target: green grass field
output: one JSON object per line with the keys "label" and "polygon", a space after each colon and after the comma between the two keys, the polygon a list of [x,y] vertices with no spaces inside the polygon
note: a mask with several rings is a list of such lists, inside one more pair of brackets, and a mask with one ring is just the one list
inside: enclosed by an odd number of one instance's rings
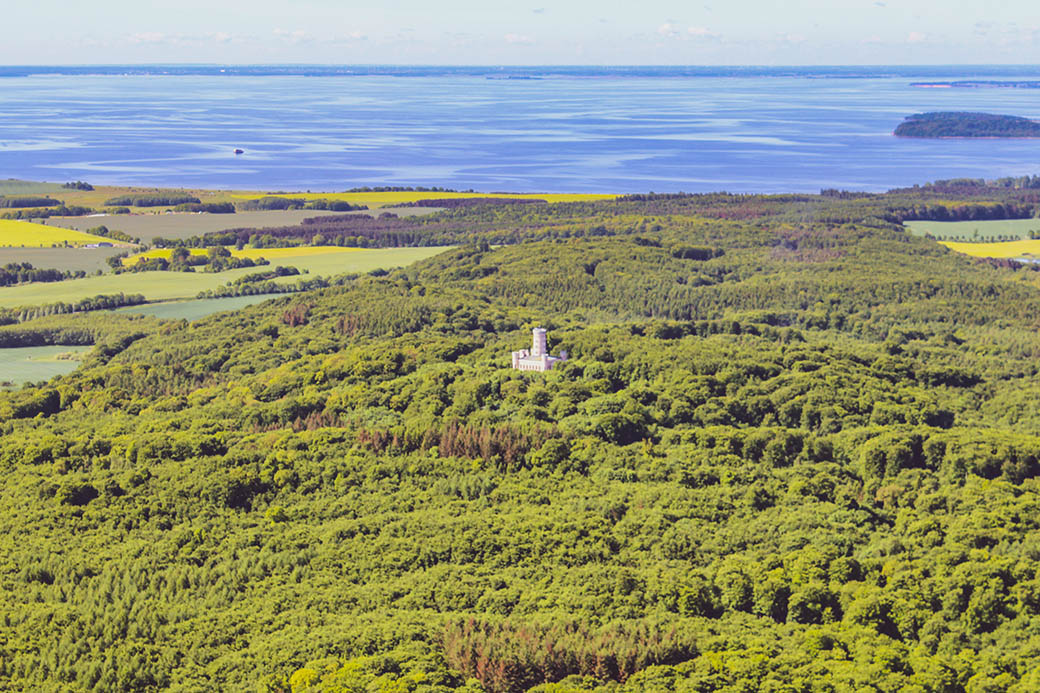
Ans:
{"label": "green grass field", "polygon": [[58,246],[80,246],[102,242],[113,243],[110,239],[60,227],[17,220],[0,219],[0,246],[6,247],[47,248]]}
{"label": "green grass field", "polygon": [[1030,239],[1030,231],[1040,234],[1040,219],[1022,219],[979,221],[944,222],[934,221],[908,221],[903,224],[916,236],[930,235],[939,240],[947,240],[963,242],[973,242],[996,241],[1002,237],[1014,239]]}
{"label": "green grass field", "polygon": [[153,303],[127,307],[118,309],[113,312],[149,315],[163,319],[176,320],[183,319],[191,321],[197,320],[219,312],[236,310],[280,296],[285,294],[260,294],[249,296],[230,297],[211,299],[195,299],[184,301],[174,301],[159,303]]}
{"label": "green grass field", "polygon": [[0,180],[0,195],[43,195],[51,193],[58,193],[63,191],[62,185],[55,183],[50,183],[12,179]]}
{"label": "green grass field", "polygon": [[[52,346],[37,347],[7,348],[0,349],[0,388],[20,385],[26,382],[46,381],[55,376],[71,372],[79,366],[79,357],[90,348],[88,347]],[[58,358],[62,356],[68,356],[71,358]]]}
{"label": "green grass field", "polygon": [[[244,268],[218,273],[190,272],[147,272],[97,276],[46,284],[38,283],[0,288],[0,307],[18,307],[60,302],[74,302],[94,295],[123,293],[144,295],[148,301],[164,301],[195,298],[200,291],[215,289],[239,277],[260,271],[264,268]],[[332,252],[279,258],[275,264],[294,267],[309,272],[309,276],[329,276],[351,272],[365,272],[380,268],[390,268],[404,266],[446,251],[446,247],[406,248],[359,250],[351,252]],[[281,283],[295,283],[299,277],[291,276],[278,279]]]}

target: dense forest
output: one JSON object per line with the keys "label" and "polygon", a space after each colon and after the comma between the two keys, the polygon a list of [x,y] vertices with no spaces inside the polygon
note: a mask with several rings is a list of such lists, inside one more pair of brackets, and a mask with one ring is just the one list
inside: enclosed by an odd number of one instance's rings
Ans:
{"label": "dense forest", "polygon": [[174,206],[182,204],[201,204],[200,198],[189,193],[168,192],[140,193],[132,193],[111,198],[105,201],[104,205],[115,206],[149,207],[168,206]]}
{"label": "dense forest", "polygon": [[260,229],[245,227],[209,233],[184,240],[160,240],[162,246],[183,245],[197,248],[234,245],[266,248],[306,245],[335,245],[351,247],[395,247],[452,245],[482,241],[495,245],[541,240],[632,235],[661,229],[666,218],[684,226],[698,221],[723,220],[788,225],[809,223],[839,225],[851,223],[888,226],[911,220],[955,221],[1030,218],[1040,213],[1040,190],[1035,179],[1027,176],[989,181],[970,179],[950,180],[878,194],[825,190],[819,195],[673,194],[628,195],[611,202],[595,202],[503,204],[493,203],[473,205],[439,202],[449,208],[434,215],[401,217],[388,212],[371,215],[333,215],[308,218],[298,225]]}
{"label": "dense forest", "polygon": [[290,198],[278,196],[265,196],[257,199],[241,201],[237,206],[244,211],[302,209],[329,210],[343,212],[362,210],[368,209],[363,205],[354,205],[345,201],[339,200]]}
{"label": "dense forest", "polygon": [[0,286],[10,286],[27,282],[55,282],[67,279],[84,277],[86,273],[82,270],[72,271],[67,271],[52,269],[36,268],[30,263],[8,263],[0,267]]}
{"label": "dense forest", "polygon": [[0,208],[14,208],[45,207],[58,206],[62,204],[59,200],[38,196],[0,196]]}
{"label": "dense forest", "polygon": [[902,137],[932,138],[955,137],[1040,137],[1040,122],[1017,116],[964,112],[931,112],[910,116],[894,130],[894,135]]}
{"label": "dense forest", "polygon": [[[40,207],[32,207],[12,210],[0,213],[0,219],[44,219],[52,217],[65,216],[85,216],[96,212],[93,208],[75,205],[67,206],[64,203],[56,202],[58,206],[42,208]],[[40,200],[34,200],[35,204]]]}
{"label": "dense forest", "polygon": [[[60,302],[12,308],[0,308],[0,325],[8,325],[31,321],[47,316],[112,309],[125,306],[139,305],[146,302],[142,294],[121,294],[98,295],[81,299],[74,303]],[[11,346],[6,340],[10,333],[0,331],[0,345]],[[52,343],[48,342],[33,343],[17,343],[17,346],[33,346]],[[30,330],[23,334],[31,336],[34,332]]]}
{"label": "dense forest", "polygon": [[[346,217],[270,232],[276,242],[313,242],[314,235],[457,247],[405,269],[346,277],[239,311],[188,323],[115,313],[44,315],[0,328],[0,343],[94,344],[81,368],[69,375],[0,395],[0,557],[0,689],[67,691],[383,691],[517,693],[695,691],[1023,693],[1040,689],[1040,293],[1033,273],[1018,265],[977,263],[902,229],[902,219],[968,214],[1032,215],[1040,190],[950,182],[881,195],[646,195],[599,203],[462,206],[416,220]],[[550,350],[570,353],[563,366],[544,374],[510,370],[509,351],[527,347],[534,327],[548,328]]]}

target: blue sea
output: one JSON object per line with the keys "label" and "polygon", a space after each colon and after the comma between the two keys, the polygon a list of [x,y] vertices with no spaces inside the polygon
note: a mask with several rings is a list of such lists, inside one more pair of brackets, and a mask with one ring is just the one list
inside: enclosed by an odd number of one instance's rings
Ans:
{"label": "blue sea", "polygon": [[1038,66],[969,67],[619,67],[157,66],[0,67],[0,178],[107,184],[274,190],[340,190],[361,186],[440,186],[481,191],[594,192],[816,192],[823,188],[876,191],[953,177],[990,178],[1040,173],[1040,140],[911,140],[894,138],[891,131],[909,114],[940,110],[979,111],[1040,118],[1040,88],[924,88],[913,83],[967,80],[1040,80]]}

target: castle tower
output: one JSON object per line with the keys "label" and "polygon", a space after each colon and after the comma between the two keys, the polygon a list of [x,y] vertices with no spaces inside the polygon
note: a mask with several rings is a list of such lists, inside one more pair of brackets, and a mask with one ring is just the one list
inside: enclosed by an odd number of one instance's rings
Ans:
{"label": "castle tower", "polygon": [[547,354],[547,349],[546,330],[543,328],[533,328],[533,341],[531,355],[533,357],[541,357]]}
{"label": "castle tower", "polygon": [[512,352],[512,367],[517,370],[542,372],[550,370],[559,363],[567,360],[566,352],[562,352],[558,358],[549,355],[547,345],[546,330],[542,328],[534,328],[532,332],[532,347],[530,351],[526,349]]}

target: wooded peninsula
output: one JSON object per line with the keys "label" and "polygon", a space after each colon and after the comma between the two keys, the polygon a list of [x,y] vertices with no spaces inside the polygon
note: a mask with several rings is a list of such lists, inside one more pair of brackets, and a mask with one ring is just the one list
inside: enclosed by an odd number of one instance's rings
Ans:
{"label": "wooded peninsula", "polygon": [[901,137],[926,138],[971,138],[975,137],[1026,138],[1040,137],[1040,122],[1016,116],[963,112],[933,112],[909,116],[896,128],[894,135]]}

